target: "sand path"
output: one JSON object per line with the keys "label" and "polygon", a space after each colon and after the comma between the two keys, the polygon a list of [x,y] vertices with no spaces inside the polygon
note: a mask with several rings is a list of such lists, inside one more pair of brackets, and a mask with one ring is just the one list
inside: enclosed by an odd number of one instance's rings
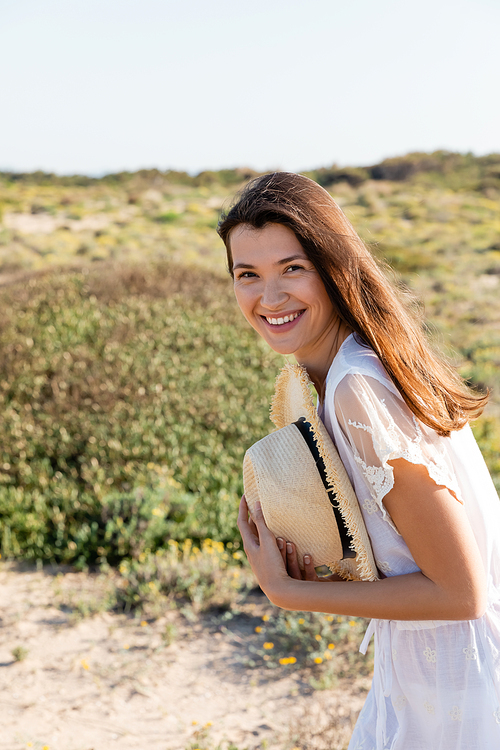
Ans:
{"label": "sand path", "polygon": [[[3,563],[0,568],[0,750],[22,750],[26,748],[58,750],[186,750],[191,747],[212,748],[225,739],[241,749],[306,747],[310,750],[346,748],[352,725],[364,699],[369,682],[366,678],[337,685],[336,689],[314,692],[305,677],[296,672],[283,676],[269,671],[245,668],[246,638],[255,628],[251,618],[233,620],[225,625],[213,618],[191,625],[172,613],[146,625],[133,617],[104,613],[74,622],[74,616],[55,605],[62,587],[88,586],[89,577],[71,572],[57,578],[49,571],[21,570]],[[11,653],[17,648],[27,649],[25,658],[18,662]],[[164,636],[177,631],[171,643]]]}

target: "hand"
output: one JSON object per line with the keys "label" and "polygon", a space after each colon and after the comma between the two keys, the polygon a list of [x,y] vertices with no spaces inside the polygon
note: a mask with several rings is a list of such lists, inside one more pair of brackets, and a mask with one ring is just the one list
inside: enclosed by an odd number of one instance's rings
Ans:
{"label": "hand", "polygon": [[276,539],[266,525],[260,504],[258,504],[253,516],[249,518],[249,511],[244,494],[239,505],[238,526],[242,537],[244,550],[259,584],[261,588],[271,601],[273,601],[274,593],[281,589],[289,579],[282,555],[278,547]]}
{"label": "hand", "polygon": [[304,570],[301,570],[299,566],[296,549],[294,544],[278,537],[276,541],[282,556],[283,562],[290,577],[299,580],[315,581],[320,582],[343,581],[341,577],[335,574],[319,577],[315,569],[313,560],[311,555],[303,554]]}
{"label": "hand", "polygon": [[238,526],[242,537],[244,549],[253,571],[261,588],[271,601],[279,594],[281,600],[287,586],[291,579],[323,582],[344,580],[335,575],[319,578],[316,573],[311,555],[304,555],[305,569],[303,574],[299,568],[295,546],[290,542],[291,552],[287,553],[287,545],[282,539],[277,540],[266,525],[260,505],[258,504],[252,517],[249,518],[249,511],[244,494],[240,503]]}

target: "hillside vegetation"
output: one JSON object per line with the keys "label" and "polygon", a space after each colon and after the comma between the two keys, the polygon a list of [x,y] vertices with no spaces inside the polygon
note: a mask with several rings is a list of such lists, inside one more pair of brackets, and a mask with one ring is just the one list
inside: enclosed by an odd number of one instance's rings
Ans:
{"label": "hillside vegetation", "polygon": [[[240,471],[244,449],[269,431],[268,407],[274,379],[283,360],[268,349],[245,324],[234,303],[222,246],[215,231],[221,208],[252,174],[249,170],[227,170],[196,175],[153,170],[102,177],[0,174],[0,291],[2,311],[0,322],[0,400],[3,418],[0,425],[0,514],[2,555],[74,563],[131,566],[153,560],[147,576],[134,567],[137,588],[158,579],[162,553],[185,559],[191,547],[226,566],[241,564],[235,523],[238,498],[242,490]],[[474,428],[495,479],[500,488],[500,154],[481,157],[440,152],[433,154],[412,154],[366,168],[329,168],[309,173],[329,190],[378,257],[391,264],[398,282],[421,297],[430,336],[475,386],[492,388],[492,406]],[[207,547],[207,537],[225,546]]]}

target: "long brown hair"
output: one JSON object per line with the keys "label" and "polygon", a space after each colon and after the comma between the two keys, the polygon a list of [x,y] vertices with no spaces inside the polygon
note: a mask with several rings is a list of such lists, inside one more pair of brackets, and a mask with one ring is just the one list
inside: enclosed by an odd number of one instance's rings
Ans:
{"label": "long brown hair", "polygon": [[256,178],[245,187],[230,210],[220,218],[218,232],[226,246],[229,270],[232,276],[231,230],[242,223],[259,229],[270,223],[282,224],[292,230],[319,274],[339,317],[375,351],[408,406],[417,418],[443,436],[447,436],[481,414],[488,397],[472,392],[456,372],[430,349],[416,316],[410,311],[329,193],[313,181],[301,175],[284,172],[276,172]]}

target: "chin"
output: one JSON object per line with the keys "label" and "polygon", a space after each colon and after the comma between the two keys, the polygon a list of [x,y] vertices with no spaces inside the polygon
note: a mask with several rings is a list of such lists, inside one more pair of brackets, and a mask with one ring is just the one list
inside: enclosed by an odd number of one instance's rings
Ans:
{"label": "chin", "polygon": [[271,342],[266,338],[265,340],[272,350],[282,355],[294,355],[296,351],[296,348],[290,345],[282,344],[275,342]]}

